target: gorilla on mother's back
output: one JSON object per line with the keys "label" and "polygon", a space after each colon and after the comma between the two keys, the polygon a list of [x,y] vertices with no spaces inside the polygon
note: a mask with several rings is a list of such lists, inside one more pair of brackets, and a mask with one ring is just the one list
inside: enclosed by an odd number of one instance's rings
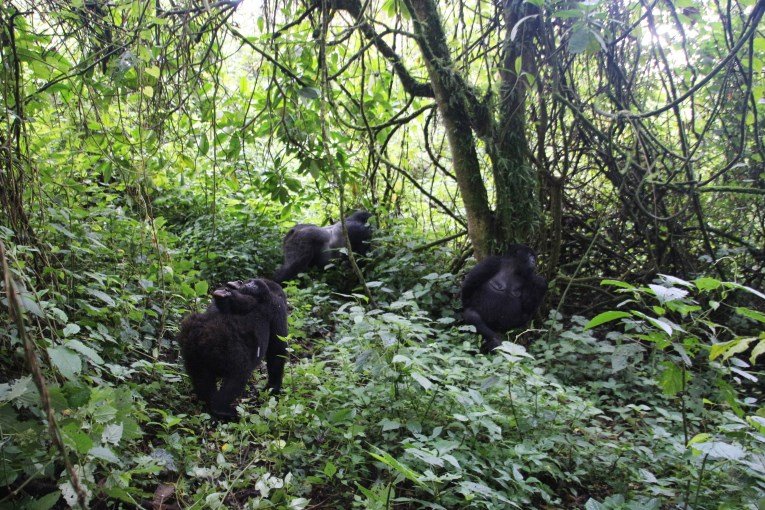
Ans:
{"label": "gorilla on mother's back", "polygon": [[[321,227],[310,224],[296,224],[286,235],[283,244],[284,263],[274,273],[273,280],[279,283],[294,278],[298,273],[306,271],[309,267],[317,267],[323,269],[331,260],[341,255],[341,249],[345,247],[345,242],[342,230],[342,223],[339,221],[329,226]],[[353,252],[364,256],[368,252],[372,231],[367,221],[373,214],[369,212],[360,210],[354,212],[345,219],[346,228]]]}
{"label": "gorilla on mother's back", "polygon": [[522,244],[511,244],[503,256],[491,256],[480,261],[467,275],[462,285],[461,293],[463,308],[463,317],[466,323],[474,325],[477,331],[483,338],[481,353],[488,353],[501,344],[503,334],[513,328],[523,327],[527,324],[542,301],[547,289],[547,282],[545,278],[536,273],[536,255],[532,249]]}
{"label": "gorilla on mother's back", "polygon": [[[213,416],[224,419],[235,419],[237,415],[233,403],[244,391],[254,368],[265,358],[268,375],[268,387],[275,394],[280,393],[287,353],[287,344],[282,338],[288,335],[287,305],[286,296],[279,285],[269,280],[256,278],[243,282],[228,282],[224,288],[217,289],[212,293],[213,301],[205,312],[191,314],[182,321],[178,337],[186,369],[191,379],[193,388],[199,399],[205,402]],[[218,379],[223,380],[218,388]]]}

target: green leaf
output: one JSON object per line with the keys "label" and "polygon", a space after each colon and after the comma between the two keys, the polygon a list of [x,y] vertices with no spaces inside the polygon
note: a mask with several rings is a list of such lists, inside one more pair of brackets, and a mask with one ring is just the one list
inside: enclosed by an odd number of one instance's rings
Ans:
{"label": "green leaf", "polygon": [[196,293],[197,296],[206,296],[209,288],[209,285],[207,281],[201,280],[194,285],[194,289]]}
{"label": "green leaf", "polygon": [[641,312],[636,312],[633,313],[637,316],[642,318],[647,321],[651,324],[665,333],[669,337],[671,337],[675,328],[673,324],[666,320],[661,318],[655,318],[647,315]]}
{"label": "green leaf", "polygon": [[81,428],[80,424],[73,422],[68,424],[61,428],[65,444],[79,453],[86,454],[93,446],[93,441]]}
{"label": "green leaf", "polygon": [[563,20],[579,18],[584,14],[581,10],[571,9],[566,10],[562,10],[554,12],[553,15],[555,18]]}
{"label": "green leaf", "polygon": [[502,353],[505,358],[511,361],[517,361],[520,357],[533,358],[533,356],[528,353],[526,349],[523,345],[509,342],[501,342],[503,343],[496,347],[495,352]]}
{"label": "green leaf", "polygon": [[333,424],[337,424],[345,422],[354,417],[356,413],[355,409],[344,408],[346,409],[340,409],[331,413],[328,417],[328,421]]}
{"label": "green leaf", "polygon": [[728,359],[735,354],[743,352],[747,350],[751,342],[755,340],[754,338],[739,338],[726,342],[714,344],[710,347],[709,359],[713,360],[722,355],[724,359]]}
{"label": "green leaf", "polygon": [[718,288],[722,285],[722,282],[716,279],[709,277],[703,277],[692,281],[700,291],[707,291],[714,290]]}
{"label": "green leaf", "polygon": [[754,364],[757,358],[765,352],[765,339],[761,339],[758,343],[751,351],[750,360],[751,364]]}
{"label": "green leaf", "polygon": [[[103,404],[97,405],[92,412],[93,419],[99,423],[106,423],[110,422],[114,420],[117,414],[117,410],[111,405],[104,403]],[[91,401],[91,407],[93,404]]]}
{"label": "green leaf", "polygon": [[746,452],[740,446],[726,443],[721,441],[710,441],[712,442],[699,443],[694,445],[693,449],[709,456],[713,458],[731,460],[738,460],[743,458],[746,456]]}
{"label": "green leaf", "polygon": [[331,462],[333,461],[327,461],[323,469],[323,473],[329,478],[331,478],[336,474],[337,470],[336,466]]}
{"label": "green leaf", "polygon": [[569,38],[568,45],[569,52],[573,54],[578,54],[584,52],[589,46],[591,38],[590,30],[586,26],[580,25],[575,25]]}
{"label": "green leaf", "polygon": [[47,351],[52,363],[65,378],[70,379],[74,379],[76,375],[80,373],[82,368],[81,358],[74,351],[62,346],[48,348]]}
{"label": "green leaf", "polygon": [[380,453],[368,451],[367,453],[377,460],[386,465],[396,472],[402,475],[407,479],[419,486],[424,488],[427,486],[421,480],[420,475],[404,464],[395,459],[386,452],[376,446],[372,445],[375,450]]}
{"label": "green leaf", "polygon": [[694,436],[690,441],[689,439],[688,446],[689,446],[696,443],[701,443],[706,442],[709,438],[713,437],[708,433],[699,433]]}
{"label": "green leaf", "polygon": [[692,283],[677,277],[671,275],[663,274],[659,274],[660,278],[670,284],[680,285],[691,288],[694,287]]}
{"label": "green leaf", "polygon": [[738,314],[753,320],[761,323],[765,323],[765,313],[764,313],[747,308],[743,307],[737,307],[735,310]]}
{"label": "green leaf", "polygon": [[35,386],[32,382],[31,376],[26,376],[17,380],[11,384],[5,383],[0,384],[0,402],[8,402],[20,397],[34,390]]}
{"label": "green leaf", "polygon": [[105,302],[109,306],[115,306],[116,304],[112,298],[107,294],[101,291],[96,289],[89,288],[86,289],[89,294],[100,299]]}
{"label": "green leaf", "polygon": [[412,376],[426,391],[431,389],[432,385],[433,385],[431,381],[425,377],[418,373],[415,372],[411,374]]}
{"label": "green leaf", "polygon": [[598,326],[605,323],[610,322],[615,320],[632,316],[632,314],[628,312],[618,311],[609,311],[601,313],[592,319],[585,325],[584,329],[587,330]]}
{"label": "green leaf", "polygon": [[397,354],[398,355],[394,355],[391,362],[394,363],[402,363],[406,366],[408,366],[412,364],[412,360],[409,358],[403,355]]}
{"label": "green leaf", "polygon": [[[478,494],[488,499],[489,500],[496,499],[504,503],[509,506],[518,507],[518,505],[514,504],[498,492],[483,484],[469,481],[463,481],[459,483],[460,488],[460,492],[467,495]],[[506,506],[502,508],[508,507]]]}
{"label": "green leaf", "polygon": [[57,503],[61,496],[61,491],[54,491],[36,500],[27,503],[26,508],[29,510],[48,510],[54,507],[55,504]]}
{"label": "green leaf", "polygon": [[402,424],[398,421],[387,419],[389,418],[384,418],[379,423],[382,427],[382,431],[386,431],[393,430],[401,428]]}
{"label": "green leaf", "polygon": [[94,363],[97,365],[101,365],[105,362],[100,356],[97,351],[90,347],[85,345],[79,340],[71,340],[67,341],[65,345],[69,348],[84,355]]}
{"label": "green leaf", "polygon": [[313,87],[303,87],[298,89],[297,93],[302,97],[308,99],[315,99],[319,98],[321,93],[320,89]]}
{"label": "green leaf", "polygon": [[108,448],[98,446],[100,447],[95,447],[89,450],[88,455],[94,458],[103,460],[112,463],[119,464],[121,463],[118,457]]}
{"label": "green leaf", "polygon": [[116,424],[112,423],[112,424],[107,425],[102,434],[101,441],[103,443],[110,443],[115,445],[119,444],[120,440],[122,439],[124,427],[123,424]]}
{"label": "green leaf", "polygon": [[668,362],[663,363],[665,369],[661,374],[659,383],[664,393],[669,396],[675,396],[684,389],[683,372],[679,367],[672,363]]}
{"label": "green leaf", "polygon": [[415,457],[421,460],[430,465],[440,467],[444,467],[444,461],[441,459],[427,452],[417,448],[408,448],[405,453]]}
{"label": "green leaf", "polygon": [[588,499],[584,506],[585,510],[604,510],[606,507],[599,502],[593,498],[589,498],[591,499]]}
{"label": "green leaf", "polygon": [[630,284],[621,281],[608,279],[605,279],[600,282],[601,285],[606,286],[613,286],[623,288],[629,290],[636,290],[636,287]]}
{"label": "green leaf", "polygon": [[79,333],[81,329],[79,325],[75,324],[67,324],[63,331],[63,335],[66,337]]}
{"label": "green leaf", "polygon": [[729,288],[735,288],[733,289],[743,290],[760,298],[765,299],[765,294],[757,290],[750,287],[733,282],[725,282],[724,285]]}
{"label": "green leaf", "polygon": [[226,154],[229,158],[233,159],[240,154],[241,150],[241,144],[240,137],[236,135],[231,137]]}
{"label": "green leaf", "polygon": [[144,72],[150,76],[154,77],[155,78],[159,78],[160,74],[160,68],[156,66],[151,66],[144,69]]}
{"label": "green leaf", "polygon": [[672,301],[680,300],[681,299],[688,295],[688,291],[672,287],[666,287],[659,285],[649,284],[649,287],[653,292],[662,304]]}
{"label": "green leaf", "polygon": [[619,372],[628,366],[630,359],[640,353],[644,352],[646,349],[639,344],[635,343],[636,344],[625,344],[617,346],[611,356],[612,372],[613,373]]}
{"label": "green leaf", "polygon": [[202,134],[201,137],[199,144],[198,150],[198,154],[203,156],[208,154],[209,148],[209,141],[206,135],[207,134]]}
{"label": "green leaf", "polygon": [[23,309],[31,313],[36,316],[41,318],[45,318],[45,314],[38,304],[36,300],[32,299],[30,295],[26,293],[19,294],[21,304]]}

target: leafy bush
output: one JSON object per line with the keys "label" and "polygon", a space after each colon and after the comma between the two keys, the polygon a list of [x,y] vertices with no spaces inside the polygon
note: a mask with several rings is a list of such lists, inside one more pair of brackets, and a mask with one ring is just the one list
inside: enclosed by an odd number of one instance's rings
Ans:
{"label": "leafy bush", "polygon": [[[753,505],[765,497],[765,469],[760,456],[765,412],[754,399],[744,397],[752,387],[741,383],[757,381],[750,365],[764,348],[762,327],[765,317],[751,308],[727,305],[733,291],[743,292],[756,301],[765,297],[756,290],[706,277],[689,282],[663,275],[657,283],[645,287],[607,280],[604,284],[617,287],[626,297],[618,310],[604,312],[586,323],[580,318],[572,318],[573,325],[558,334],[561,342],[554,346],[543,344],[532,348],[563,383],[582,385],[615,420],[614,429],[623,437],[630,437],[631,452],[623,456],[633,458],[632,466],[646,465],[639,474],[651,492],[676,499],[697,508],[739,507],[744,504]],[[733,312],[749,322],[745,329],[761,333],[741,335],[713,320],[716,315],[728,318]],[[592,328],[618,319],[624,332],[611,331],[602,338],[594,337]],[[603,508],[623,508],[611,498]],[[749,349],[746,360],[735,356]],[[646,429],[634,428],[639,424]]]}
{"label": "leafy bush", "polygon": [[247,198],[244,192],[232,193],[213,208],[206,206],[198,201],[173,201],[176,192],[160,200],[162,212],[182,220],[173,227],[179,237],[177,253],[193,261],[202,278],[211,283],[217,283],[238,279],[270,276],[281,260],[281,241],[285,229],[278,209],[252,198]]}

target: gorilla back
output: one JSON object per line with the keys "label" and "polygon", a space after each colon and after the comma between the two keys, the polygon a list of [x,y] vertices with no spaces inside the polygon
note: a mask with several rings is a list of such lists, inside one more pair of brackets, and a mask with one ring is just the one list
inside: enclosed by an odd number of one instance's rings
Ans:
{"label": "gorilla back", "polygon": [[462,286],[463,317],[467,323],[475,326],[477,331],[484,339],[480,352],[490,352],[502,342],[502,335],[511,329],[523,326],[528,323],[542,301],[547,289],[547,281],[536,273],[536,254],[526,245],[514,244],[509,247],[505,255],[489,257],[477,264],[467,275]]}
{"label": "gorilla back", "polygon": [[[277,283],[264,279],[255,279],[245,282],[230,282],[227,289],[218,289],[213,294],[214,303],[203,313],[193,314],[183,320],[178,337],[186,368],[197,396],[207,404],[212,414],[219,418],[228,419],[237,417],[232,402],[242,394],[253,369],[265,358],[268,372],[268,387],[275,393],[280,392],[287,352],[285,342],[279,338],[288,334],[286,297]],[[223,381],[218,389],[218,379]]]}
{"label": "gorilla back", "polygon": [[[341,255],[340,249],[345,247],[341,221],[325,227],[308,224],[298,224],[289,231],[285,237],[283,244],[284,263],[275,271],[273,280],[280,283],[293,278],[311,267],[316,267],[323,269],[329,261]],[[364,255],[368,252],[371,235],[371,227],[366,223],[372,214],[366,211],[356,211],[345,219],[346,226],[352,250],[357,254]]]}

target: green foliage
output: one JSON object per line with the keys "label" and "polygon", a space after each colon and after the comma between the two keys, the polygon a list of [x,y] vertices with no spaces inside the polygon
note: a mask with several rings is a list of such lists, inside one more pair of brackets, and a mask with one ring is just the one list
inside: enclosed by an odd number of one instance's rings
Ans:
{"label": "green foliage", "polygon": [[[743,282],[762,283],[762,85],[757,81],[765,45],[759,31],[719,76],[709,75],[738,39],[753,2],[733,3],[729,12],[704,11],[695,0],[651,4],[520,2],[541,9],[510,27],[495,27],[496,1],[440,9],[454,61],[449,77],[469,83],[481,170],[489,191],[499,189],[490,168],[508,157],[489,153],[485,141],[503,115],[496,50],[538,21],[551,28],[535,37],[546,49],[532,74],[534,50],[511,63],[527,89],[527,133],[535,163],[519,191],[500,196],[528,211],[537,188],[548,211],[541,259],[563,246],[551,272],[570,278],[572,266],[589,276],[627,274],[629,282],[606,280],[602,290],[573,285],[567,304],[573,314],[522,336],[535,341],[527,349],[507,343],[492,357],[476,356],[477,335],[459,321],[458,289],[465,246],[429,243],[463,231],[464,213],[452,176],[454,159],[430,98],[409,94],[363,32],[344,25],[349,16],[333,15],[324,46],[315,15],[302,16],[302,4],[276,2],[248,36],[226,2],[187,12],[163,2],[19,2],[0,4],[0,97],[4,110],[0,140],[0,238],[6,246],[28,337],[33,340],[66,454],[55,447],[15,322],[4,320],[0,332],[0,508],[54,508],[73,505],[77,497],[62,460],[72,463],[92,507],[131,508],[169,503],[185,508],[585,508],[589,509],[760,508],[765,500],[765,412],[762,407],[763,295],[758,289],[695,273],[721,270]],[[225,280],[269,275],[279,262],[281,237],[295,220],[337,218],[340,191],[346,206],[364,205],[378,213],[374,252],[361,263],[376,309],[339,261],[328,273],[288,283],[291,353],[282,397],[259,393],[266,375],[256,371],[237,423],[214,423],[193,396],[173,339],[183,314],[206,307],[210,290]],[[391,27],[383,36],[418,82],[428,74],[415,48],[409,10],[398,0],[369,3],[370,27]],[[660,108],[705,76],[712,78],[673,111],[630,122],[601,113]],[[664,276],[649,286],[636,283],[665,266],[695,274],[686,280]],[[281,19],[296,22],[273,36],[270,24]],[[592,294],[621,302],[604,311]],[[651,12],[660,31],[651,35],[646,14]],[[3,281],[0,310],[10,310]]]}
{"label": "green foliage", "polygon": [[[629,297],[620,304],[624,311],[605,311],[586,323],[581,333],[575,336],[577,343],[572,351],[602,360],[600,366],[605,367],[609,357],[611,366],[609,383],[603,383],[609,371],[602,371],[586,384],[608,401],[627,402],[637,399],[644,401],[643,414],[652,408],[674,406],[675,421],[680,418],[682,426],[682,440],[676,446],[688,463],[689,486],[694,485],[695,496],[688,490],[684,497],[695,505],[704,505],[706,500],[699,495],[707,491],[709,501],[724,501],[726,505],[763,499],[762,483],[765,470],[758,460],[762,437],[761,423],[763,410],[756,401],[743,398],[760,376],[754,368],[765,338],[761,313],[746,307],[729,305],[727,301],[751,302],[753,306],[762,306],[765,295],[756,290],[737,284],[705,277],[690,281],[663,275],[655,285],[635,286],[613,281],[603,281]],[[589,329],[619,319],[624,333],[610,332],[606,337],[610,342],[603,343],[586,334]],[[732,325],[738,321],[734,315],[747,318],[739,324],[748,334],[737,334],[733,328],[716,322],[722,318]],[[748,481],[739,486],[733,478],[715,476],[720,473],[729,473]],[[651,395],[651,386],[659,386],[666,399]],[[730,493],[724,495],[716,493],[724,485]],[[566,369],[561,369],[559,376],[566,377]]]}
{"label": "green foliage", "polygon": [[[183,222],[175,227],[179,237],[178,241],[179,251],[188,257],[195,265],[204,280],[217,283],[259,275],[266,276],[270,275],[281,261],[281,239],[283,235],[277,209],[253,200],[246,200],[243,193],[236,193],[226,199],[213,215],[200,205],[191,205]],[[162,199],[163,207],[168,207],[170,211],[176,210],[167,202],[173,199],[174,195],[170,195]]]}
{"label": "green foliage", "polygon": [[[688,502],[695,508],[751,506],[763,496],[763,471],[756,457],[764,429],[762,412],[740,396],[749,391],[735,382],[750,371],[742,363],[760,349],[761,311],[739,296],[761,299],[757,292],[706,277],[688,283],[668,276],[648,287],[606,282],[626,295],[621,308],[587,321],[576,316],[564,327],[561,319],[529,349],[507,343],[493,356],[476,356],[477,336],[457,321],[456,278],[432,268],[446,268],[454,253],[446,247],[413,253],[412,247],[423,245],[406,225],[393,225],[375,239],[376,249],[364,267],[378,307],[371,310],[362,292],[338,293],[323,278],[298,280],[285,286],[290,302],[290,358],[281,399],[251,391],[239,404],[240,422],[215,424],[192,397],[167,335],[159,336],[163,316],[177,322],[186,308],[210,289],[193,265],[201,259],[172,257],[161,273],[151,273],[160,266],[109,262],[108,253],[128,249],[121,237],[104,234],[94,246],[71,245],[70,264],[60,274],[75,282],[64,290],[26,294],[27,315],[59,324],[48,346],[51,374],[64,377],[49,387],[62,437],[91,500],[128,505],[151,498],[160,489],[180,504],[219,508],[241,505],[305,508],[317,502],[344,508],[526,508],[530,507],[651,508]],[[49,492],[20,496],[17,501],[45,505],[75,497],[48,441],[35,388],[28,376],[16,377],[0,386],[0,410],[6,483],[16,486],[32,475],[55,481]],[[156,236],[168,244],[159,253],[171,253],[188,243],[159,225]],[[220,224],[236,225],[255,217],[236,208],[223,211]],[[163,301],[170,311],[136,314],[142,299]],[[189,219],[177,229],[182,236],[207,226],[181,206]],[[94,254],[103,253],[105,263],[74,279]],[[127,217],[115,215],[110,233],[136,225]],[[20,357],[17,334],[12,330],[3,337]],[[720,321],[737,322],[746,334],[737,335]],[[263,388],[266,375],[256,372],[253,385]],[[71,225],[85,232],[94,225],[85,220]],[[617,324],[624,330],[599,334],[600,329]],[[151,244],[130,249],[151,254]],[[11,253],[18,261],[24,248],[16,246]]]}

